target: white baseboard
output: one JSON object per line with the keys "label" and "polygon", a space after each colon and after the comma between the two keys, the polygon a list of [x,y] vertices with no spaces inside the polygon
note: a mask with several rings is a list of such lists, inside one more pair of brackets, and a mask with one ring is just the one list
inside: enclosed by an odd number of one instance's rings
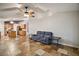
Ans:
{"label": "white baseboard", "polygon": [[79,46],[67,44],[63,43],[59,43],[59,44],[68,46],[72,47],[79,48]]}

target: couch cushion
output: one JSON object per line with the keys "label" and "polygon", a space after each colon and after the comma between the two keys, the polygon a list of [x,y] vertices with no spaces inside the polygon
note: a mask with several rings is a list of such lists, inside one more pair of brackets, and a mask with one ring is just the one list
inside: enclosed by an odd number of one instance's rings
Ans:
{"label": "couch cushion", "polygon": [[45,32],[45,35],[53,35],[53,33],[51,32]]}
{"label": "couch cushion", "polygon": [[44,34],[46,32],[42,31],[37,31],[37,34]]}
{"label": "couch cushion", "polygon": [[52,38],[53,34],[52,32],[45,32],[44,38],[45,37],[50,37],[50,40]]}
{"label": "couch cushion", "polygon": [[46,32],[42,31],[37,31],[37,35],[42,36],[44,36],[44,33]]}

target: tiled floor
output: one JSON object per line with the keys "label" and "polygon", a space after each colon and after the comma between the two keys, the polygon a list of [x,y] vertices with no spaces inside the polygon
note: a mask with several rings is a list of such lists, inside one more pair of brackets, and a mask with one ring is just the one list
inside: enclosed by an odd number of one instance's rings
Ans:
{"label": "tiled floor", "polygon": [[[68,55],[72,56],[75,55],[75,56],[79,55],[79,50],[75,48],[67,47],[68,46],[59,45],[58,49],[57,46],[53,44],[49,45],[46,45],[39,42],[34,41],[30,39],[29,40],[27,36],[27,38],[24,36],[20,36],[20,37],[13,39],[15,38],[3,37],[2,38],[0,41],[0,56],[39,56],[37,55],[44,56],[55,56]],[[64,54],[60,52],[64,50],[68,52],[68,54]]]}
{"label": "tiled floor", "polygon": [[[55,44],[51,44],[51,45],[46,45],[39,42],[33,41],[33,40],[30,40],[30,49],[32,50],[30,52],[31,52],[31,55],[40,55],[39,53],[40,53],[41,51],[44,51],[44,53],[42,54],[41,55],[48,56],[49,55],[49,56],[61,56],[62,55],[62,56],[66,56],[69,55],[69,56],[79,56],[79,52],[77,48],[72,48],[73,47],[63,46],[63,45],[59,45],[57,49],[57,46]],[[57,50],[61,49],[60,51]],[[38,50],[41,49],[41,51]],[[39,53],[36,52],[38,51]],[[62,52],[63,50],[64,52]],[[66,54],[67,51],[67,54]],[[62,52],[62,53],[61,52]]]}
{"label": "tiled floor", "polygon": [[0,41],[0,55],[2,56],[6,56],[4,55],[8,56],[13,55],[11,56],[18,55],[24,55],[22,56],[27,55],[29,55],[29,41],[25,36],[21,36],[17,38],[13,38],[3,37]]}

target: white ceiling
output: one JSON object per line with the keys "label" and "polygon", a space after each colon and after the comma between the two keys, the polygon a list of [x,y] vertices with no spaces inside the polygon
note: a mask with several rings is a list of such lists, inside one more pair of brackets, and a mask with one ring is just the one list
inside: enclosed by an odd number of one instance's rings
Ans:
{"label": "white ceiling", "polygon": [[17,4],[15,3],[0,3],[0,9],[10,8],[15,7],[16,7]]}
{"label": "white ceiling", "polygon": [[5,9],[7,9],[17,7],[17,4],[13,3],[0,3],[0,18],[9,18],[10,16],[10,18],[14,17],[18,17],[22,16],[21,12],[17,9],[9,10],[2,11]]}
{"label": "white ceiling", "polygon": [[[24,6],[29,6],[30,8],[30,5],[33,9],[33,7],[37,7],[34,9],[39,8],[41,10],[45,11],[49,10],[51,13],[54,12],[60,12],[73,11],[79,11],[79,4],[75,3],[64,3],[66,4],[62,3],[63,4],[59,3],[60,4],[56,3],[58,4],[54,3],[48,3],[34,4],[26,4],[25,2]],[[17,9],[6,11],[1,11],[3,9],[16,7],[18,5],[15,3],[0,3],[0,14],[0,18],[4,18],[15,17],[21,17],[22,16],[20,11]],[[38,12],[39,12],[39,11],[38,10]]]}
{"label": "white ceiling", "polygon": [[32,4],[35,5],[37,7],[39,7],[43,9],[50,9],[52,11],[62,12],[65,11],[78,11],[79,9],[79,4],[75,3],[43,3],[39,4]]}

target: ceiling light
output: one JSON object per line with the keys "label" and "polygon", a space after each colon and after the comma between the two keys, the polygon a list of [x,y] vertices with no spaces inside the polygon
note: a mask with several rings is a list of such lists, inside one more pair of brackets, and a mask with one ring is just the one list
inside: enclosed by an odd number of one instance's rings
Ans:
{"label": "ceiling light", "polygon": [[15,22],[11,21],[9,22],[12,24]]}

